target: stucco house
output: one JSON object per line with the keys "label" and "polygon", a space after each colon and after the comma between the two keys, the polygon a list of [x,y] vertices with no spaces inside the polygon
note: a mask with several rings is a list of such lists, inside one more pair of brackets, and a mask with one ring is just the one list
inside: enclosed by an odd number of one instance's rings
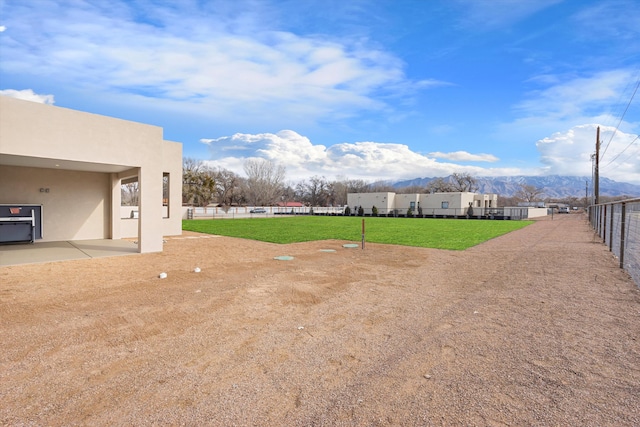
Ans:
{"label": "stucco house", "polygon": [[[49,105],[0,96],[0,206],[11,207],[2,217],[19,211],[18,206],[33,206],[40,207],[41,218],[35,242],[44,241],[137,238],[139,253],[163,251],[163,236],[181,235],[181,204],[182,144],[163,140],[163,128]],[[122,215],[121,210],[121,188],[123,183],[138,181],[139,191],[139,202],[134,215]],[[13,217],[5,217],[5,223],[0,218],[0,242],[3,229]]]}

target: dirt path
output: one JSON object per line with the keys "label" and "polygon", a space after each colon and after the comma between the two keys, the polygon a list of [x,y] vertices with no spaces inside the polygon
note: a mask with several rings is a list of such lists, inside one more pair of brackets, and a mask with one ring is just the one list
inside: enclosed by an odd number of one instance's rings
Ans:
{"label": "dirt path", "polygon": [[[536,221],[533,225],[462,252],[367,244],[366,249],[343,249],[341,241],[278,245],[188,233],[168,240],[163,253],[0,268],[0,425],[189,425],[238,426],[525,425],[640,426],[640,291],[578,214]],[[293,255],[293,261],[275,261],[278,255]]]}

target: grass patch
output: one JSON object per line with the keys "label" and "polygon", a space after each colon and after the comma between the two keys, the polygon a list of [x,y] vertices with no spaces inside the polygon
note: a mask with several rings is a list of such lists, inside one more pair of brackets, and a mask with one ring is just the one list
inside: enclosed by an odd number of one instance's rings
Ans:
{"label": "grass patch", "polygon": [[[455,250],[462,250],[507,233],[527,226],[534,221],[511,221],[489,220],[390,218],[382,217],[367,217],[365,220],[366,242]],[[227,220],[183,220],[183,230],[283,244],[331,239],[361,242],[362,217],[300,216],[296,217],[239,219]]]}

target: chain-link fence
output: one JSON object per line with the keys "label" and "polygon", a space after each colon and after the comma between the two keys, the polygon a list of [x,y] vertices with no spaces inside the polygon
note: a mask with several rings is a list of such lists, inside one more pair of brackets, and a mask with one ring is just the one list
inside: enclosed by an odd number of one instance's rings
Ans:
{"label": "chain-link fence", "polygon": [[616,202],[596,205],[591,208],[589,219],[593,228],[609,248],[620,260],[620,267],[628,271],[636,284],[640,287],[640,199],[633,199]]}

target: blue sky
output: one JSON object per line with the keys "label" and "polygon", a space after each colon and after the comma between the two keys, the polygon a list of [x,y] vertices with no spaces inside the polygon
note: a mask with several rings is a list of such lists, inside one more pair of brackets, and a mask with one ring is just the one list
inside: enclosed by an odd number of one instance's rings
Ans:
{"label": "blue sky", "polygon": [[640,183],[640,1],[631,0],[351,0],[97,1],[0,0],[0,93],[163,127],[165,139],[182,142],[183,154],[243,174],[242,165],[247,158],[265,158],[284,164],[291,182],[317,175],[332,179],[396,180],[447,175],[454,172],[485,176],[553,174],[591,176],[597,125],[602,127],[601,175],[619,181]]}

